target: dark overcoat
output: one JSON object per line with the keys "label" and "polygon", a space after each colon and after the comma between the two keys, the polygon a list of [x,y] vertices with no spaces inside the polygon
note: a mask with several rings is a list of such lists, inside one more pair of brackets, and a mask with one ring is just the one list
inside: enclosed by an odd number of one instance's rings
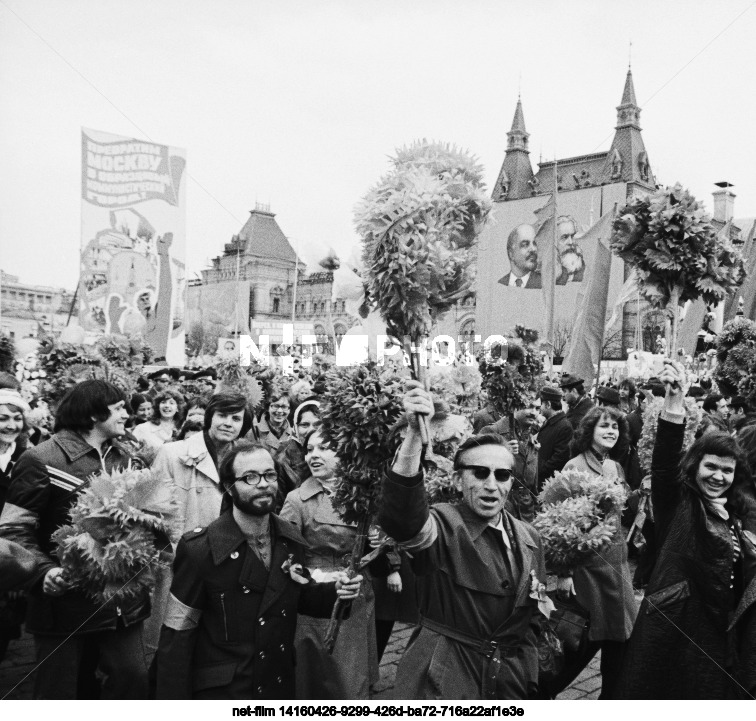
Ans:
{"label": "dark overcoat", "polygon": [[208,526],[185,534],[177,546],[171,595],[158,649],[158,697],[165,699],[293,699],[295,692],[295,662],[294,637],[299,613],[328,617],[336,599],[335,584],[297,583],[286,569],[289,562],[303,564],[305,541],[293,525],[271,514],[272,538],[270,571],[251,549],[229,510]]}
{"label": "dark overcoat", "polygon": [[[659,554],[628,648],[619,689],[619,697],[630,699],[721,699],[741,697],[750,685],[750,694],[756,694],[754,651],[755,646],[753,607],[756,600],[756,585],[742,576],[744,567],[752,568],[756,551],[752,511],[744,518],[733,518],[734,526],[739,535],[743,556],[734,570],[732,535],[726,521],[708,511],[697,489],[682,482],[678,474],[685,426],[659,418],[652,462],[652,490]],[[734,621],[738,627],[728,632]]]}
{"label": "dark overcoat", "polygon": [[[627,547],[617,514],[617,531],[612,540],[605,549],[590,556],[574,570],[573,578],[577,601],[588,611],[590,618],[589,638],[594,641],[626,641],[630,636],[638,610],[632,585],[632,575],[629,568]],[[574,469],[597,475],[607,475],[610,471],[620,482],[624,481],[622,468],[615,461],[607,460],[604,467],[594,453],[588,451],[573,458],[565,465],[565,469]]]}
{"label": "dark overcoat", "polygon": [[538,482],[539,492],[543,487],[544,483],[553,476],[555,472],[561,471],[570,457],[570,445],[573,435],[573,427],[566,418],[565,413],[560,411],[546,420],[538,434],[538,441],[540,445],[538,453]]}
{"label": "dark overcoat", "polygon": [[[406,649],[397,672],[396,696],[408,699],[522,699],[533,695],[537,684],[538,672],[537,638],[540,631],[541,617],[535,599],[530,595],[534,578],[545,580],[545,564],[539,535],[530,525],[504,514],[514,551],[516,571],[513,587],[495,575],[479,552],[475,541],[489,524],[486,520],[477,518],[463,505],[438,504],[429,509],[421,476],[405,478],[388,470],[384,479],[379,523],[396,540],[409,540],[424,526],[432,513],[437,529],[437,539],[428,549],[413,553],[420,611],[423,618]],[[501,624],[492,623],[493,608],[511,606],[511,611]],[[494,655],[493,648],[484,653],[485,641],[495,637],[501,654]],[[469,639],[480,641],[478,648],[471,647]],[[462,638],[454,638],[452,634],[462,634]]]}

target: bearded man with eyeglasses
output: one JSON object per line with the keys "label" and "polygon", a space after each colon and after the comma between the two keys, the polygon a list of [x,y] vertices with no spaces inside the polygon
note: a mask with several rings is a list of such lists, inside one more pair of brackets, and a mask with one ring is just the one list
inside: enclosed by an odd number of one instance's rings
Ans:
{"label": "bearded man with eyeglasses", "polygon": [[532,527],[508,514],[504,507],[512,487],[514,459],[503,437],[493,434],[473,436],[460,446],[454,460],[455,484],[463,499],[458,505],[437,504],[429,508],[424,488],[421,464],[422,446],[417,415],[433,416],[432,396],[412,382],[403,402],[409,421],[408,433],[384,477],[379,521],[386,533],[412,554],[421,620],[403,656],[397,674],[396,697],[407,699],[522,699],[534,696],[538,678],[537,639],[540,627],[537,586],[546,580],[544,559],[539,535]]}
{"label": "bearded man with eyeglasses", "polygon": [[185,534],[177,546],[172,587],[157,654],[157,697],[164,699],[247,699],[262,700],[294,698],[294,638],[298,612],[317,617],[329,617],[337,596],[350,600],[358,597],[361,575],[350,580],[344,572],[332,583],[315,583],[303,567],[306,542],[294,525],[272,513],[275,503],[278,479],[272,456],[260,443],[241,441],[227,454],[219,469],[220,481],[228,499],[219,518],[205,527]]}

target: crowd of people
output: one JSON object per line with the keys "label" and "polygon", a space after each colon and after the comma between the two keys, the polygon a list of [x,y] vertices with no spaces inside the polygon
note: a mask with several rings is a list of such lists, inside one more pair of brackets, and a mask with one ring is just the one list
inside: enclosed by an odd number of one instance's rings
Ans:
{"label": "crowd of people", "polygon": [[[427,461],[420,418],[447,417],[448,409],[418,382],[405,383],[399,449],[385,461],[379,511],[369,530],[370,547],[356,574],[346,573],[359,529],[341,517],[332,502],[341,464],[319,428],[326,373],[316,376],[299,369],[266,385],[264,405],[255,411],[244,393],[218,387],[213,368],[190,374],[164,367],[143,380],[132,396],[105,380],[85,380],[74,386],[57,406],[53,429],[29,427],[29,407],[12,375],[0,376],[0,564],[7,580],[0,587],[0,659],[25,625],[36,649],[34,698],[103,699],[370,699],[379,663],[395,621],[415,625],[399,666],[394,696],[406,699],[554,699],[601,652],[601,699],[754,698],[756,689],[756,413],[743,398],[720,395],[707,379],[691,386],[681,365],[668,360],[656,377],[590,387],[574,374],[543,379],[511,413],[483,393],[451,455],[456,502],[429,504],[424,481]],[[147,466],[171,489],[177,509],[173,564],[159,568],[152,589],[126,601],[98,603],[71,582],[56,555],[53,533],[68,521],[71,505],[97,471],[128,466]],[[540,508],[539,493],[554,473],[570,468],[625,488],[628,508],[616,517],[612,542],[570,571],[552,575],[534,519]],[[545,673],[540,659],[548,614],[541,610],[548,596],[579,609],[586,622],[579,644],[563,644],[559,670]],[[662,398],[650,465],[639,456],[645,403]],[[686,395],[703,409],[695,440],[685,449]],[[336,601],[349,607],[331,644],[327,638]]]}

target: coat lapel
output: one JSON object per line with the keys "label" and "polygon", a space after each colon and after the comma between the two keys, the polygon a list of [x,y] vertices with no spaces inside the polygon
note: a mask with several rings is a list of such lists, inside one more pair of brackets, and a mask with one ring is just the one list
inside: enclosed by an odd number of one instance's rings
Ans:
{"label": "coat lapel", "polygon": [[516,546],[518,564],[521,570],[521,574],[517,588],[515,598],[515,607],[526,605],[530,603],[529,596],[531,585],[531,570],[538,572],[535,552],[537,548],[536,544],[527,533],[520,529],[517,524],[510,521],[510,525]]}
{"label": "coat lapel", "polygon": [[290,574],[282,569],[290,554],[295,552],[297,544],[291,541],[301,541],[301,545],[305,545],[305,541],[292,525],[284,522],[275,515],[271,515],[271,522],[274,533],[271,556],[271,564],[266,587],[259,610],[260,616],[273,604],[284,591],[290,581]]}
{"label": "coat lapel", "polygon": [[215,483],[219,485],[219,477],[217,469],[205,444],[203,434],[199,433],[191,437],[187,442],[187,456],[196,460],[195,469],[204,475]]}

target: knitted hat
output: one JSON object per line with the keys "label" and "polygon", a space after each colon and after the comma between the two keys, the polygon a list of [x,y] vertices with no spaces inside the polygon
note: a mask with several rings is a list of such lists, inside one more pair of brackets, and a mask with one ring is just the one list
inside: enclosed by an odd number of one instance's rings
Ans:
{"label": "knitted hat", "polygon": [[11,405],[17,407],[24,414],[29,413],[31,409],[29,405],[17,391],[7,388],[0,388],[0,405]]}

